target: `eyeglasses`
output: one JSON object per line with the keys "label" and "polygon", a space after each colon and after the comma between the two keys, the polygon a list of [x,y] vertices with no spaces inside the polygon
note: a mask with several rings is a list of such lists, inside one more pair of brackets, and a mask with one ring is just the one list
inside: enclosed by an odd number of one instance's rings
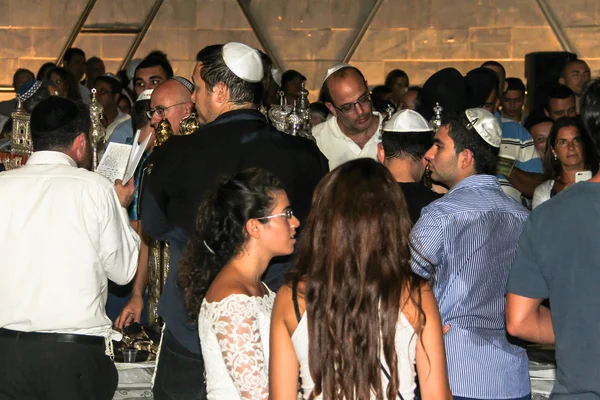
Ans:
{"label": "eyeglasses", "polygon": [[100,95],[104,95],[111,94],[114,92],[103,89],[101,89],[96,92]]}
{"label": "eyeglasses", "polygon": [[358,104],[363,107],[370,105],[371,101],[371,97],[370,93],[367,92],[357,99],[357,101],[352,103],[347,103],[345,104],[340,107],[333,105],[337,110],[345,114],[347,114],[353,111],[354,111],[356,105]]}
{"label": "eyeglasses", "polygon": [[291,209],[287,209],[289,210],[286,210],[282,213],[272,215],[263,217],[255,218],[256,220],[269,219],[277,217],[285,216],[287,218],[285,219],[291,220],[294,216],[293,212]]}
{"label": "eyeglasses", "polygon": [[148,119],[152,119],[154,114],[155,114],[161,119],[165,117],[165,111],[173,107],[184,104],[186,104],[189,102],[184,102],[180,103],[174,104],[173,105],[166,107],[164,107],[160,106],[150,110],[146,111],[146,115]]}

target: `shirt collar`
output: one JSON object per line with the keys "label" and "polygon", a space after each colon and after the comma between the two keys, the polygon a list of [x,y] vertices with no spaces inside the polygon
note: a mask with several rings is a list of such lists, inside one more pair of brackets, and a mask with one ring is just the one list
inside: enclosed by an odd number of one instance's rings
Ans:
{"label": "shirt collar", "polygon": [[37,151],[32,154],[27,160],[26,165],[45,165],[49,164],[54,165],[69,165],[73,167],[77,167],[77,165],[71,157],[64,153],[56,151]]}
{"label": "shirt collar", "polygon": [[462,188],[483,187],[492,187],[496,188],[500,190],[501,188],[500,184],[495,176],[491,175],[483,174],[477,174],[465,178],[459,182],[453,187],[449,190],[448,194]]}

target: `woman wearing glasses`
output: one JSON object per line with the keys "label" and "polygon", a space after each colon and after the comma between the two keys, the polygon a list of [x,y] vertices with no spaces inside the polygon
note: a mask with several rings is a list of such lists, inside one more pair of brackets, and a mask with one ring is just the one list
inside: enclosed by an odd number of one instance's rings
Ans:
{"label": "woman wearing glasses", "polygon": [[197,319],[200,339],[205,366],[208,399],[268,399],[268,370],[270,317],[275,296],[260,279],[272,257],[291,254],[294,250],[295,232],[300,222],[293,216],[288,198],[278,179],[266,171],[250,168],[222,182],[217,188],[201,205],[198,213],[196,234],[189,241],[179,270],[179,284],[183,288],[187,310],[191,319]]}

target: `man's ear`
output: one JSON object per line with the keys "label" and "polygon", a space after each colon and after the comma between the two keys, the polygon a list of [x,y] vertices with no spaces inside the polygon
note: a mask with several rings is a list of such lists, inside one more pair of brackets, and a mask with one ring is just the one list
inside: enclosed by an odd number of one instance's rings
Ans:
{"label": "man's ear", "polygon": [[546,117],[550,118],[550,114],[549,114],[548,110],[544,109],[544,113]]}
{"label": "man's ear", "polygon": [[223,82],[219,82],[213,87],[212,91],[212,95],[213,99],[217,104],[222,105],[228,102],[230,97],[229,93],[229,89],[225,83]]}
{"label": "man's ear", "polygon": [[464,149],[459,155],[459,168],[464,169],[466,169],[472,166],[474,167],[475,162],[473,152],[469,149]]}
{"label": "man's ear", "polygon": [[71,149],[73,153],[77,159],[76,162],[84,158],[87,148],[88,143],[88,139],[85,133],[81,132],[74,140]]}
{"label": "man's ear", "polygon": [[560,77],[558,81],[560,83],[558,84],[565,85],[566,85],[566,79],[562,77]]}
{"label": "man's ear", "polygon": [[337,110],[333,105],[333,104],[329,102],[324,102],[325,105],[332,114],[333,116],[337,118]]}
{"label": "man's ear", "polygon": [[377,155],[379,162],[383,164],[385,159],[385,152],[382,144],[381,142],[377,144]]}

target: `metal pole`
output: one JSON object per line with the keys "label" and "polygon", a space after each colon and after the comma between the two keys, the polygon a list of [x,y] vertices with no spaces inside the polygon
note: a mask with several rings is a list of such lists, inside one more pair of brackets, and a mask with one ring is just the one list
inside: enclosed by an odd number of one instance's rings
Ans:
{"label": "metal pole", "polygon": [[550,8],[546,3],[545,0],[536,0],[539,7],[545,18],[547,22],[551,28],[556,38],[559,42],[563,50],[572,53],[576,53],[573,47],[570,43],[560,24],[555,17]]}
{"label": "metal pole", "polygon": [[259,27],[256,21],[250,12],[249,5],[244,2],[244,0],[236,0],[246,19],[258,40],[261,45],[266,53],[271,59],[275,67],[282,71],[283,70],[279,61],[275,56],[275,54],[272,50],[268,42],[261,32]]}
{"label": "metal pole", "polygon": [[164,0],[156,0],[145,21],[133,43],[123,61],[119,69],[120,70],[125,69],[127,65],[131,60],[135,54],[138,48],[146,34],[149,28],[160,8]]}
{"label": "metal pole", "polygon": [[56,65],[60,65],[67,50],[72,47],[79,33],[83,27],[86,21],[96,2],[96,0],[89,0],[84,10],[72,31],[66,43],[58,57],[56,61]]}
{"label": "metal pole", "polygon": [[375,4],[374,4],[370,13],[363,24],[361,28],[350,47],[347,52],[343,60],[345,63],[349,62],[358,46],[362,40],[372,21],[376,15],[380,7],[384,0],[377,0]]}

